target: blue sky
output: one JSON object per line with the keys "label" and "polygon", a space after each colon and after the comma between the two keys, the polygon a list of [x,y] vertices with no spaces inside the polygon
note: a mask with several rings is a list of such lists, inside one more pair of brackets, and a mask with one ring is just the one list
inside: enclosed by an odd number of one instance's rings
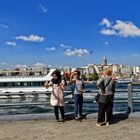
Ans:
{"label": "blue sky", "polygon": [[54,66],[72,66],[77,67],[92,63],[97,64],[101,63],[101,59],[105,56],[107,57],[109,63],[121,64],[128,65],[140,65],[140,16],[140,12],[139,8],[140,2],[139,0],[0,0],[0,67],[3,68],[8,67],[12,67],[18,65],[24,66],[25,65],[30,66],[35,65],[39,65],[44,64]]}

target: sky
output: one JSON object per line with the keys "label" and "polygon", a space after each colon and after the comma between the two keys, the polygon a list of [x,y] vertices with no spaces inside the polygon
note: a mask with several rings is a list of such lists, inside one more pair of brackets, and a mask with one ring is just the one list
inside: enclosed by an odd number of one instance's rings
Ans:
{"label": "sky", "polygon": [[39,65],[58,66],[80,67],[89,64],[100,64],[103,57],[106,56],[108,63],[128,65],[136,66],[140,66],[140,7],[139,9],[140,1],[138,0],[0,0],[0,68],[7,68],[19,66],[37,66]]}

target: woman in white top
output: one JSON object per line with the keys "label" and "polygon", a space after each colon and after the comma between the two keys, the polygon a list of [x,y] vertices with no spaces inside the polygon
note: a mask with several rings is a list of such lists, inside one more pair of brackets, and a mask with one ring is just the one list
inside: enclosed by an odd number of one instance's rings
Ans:
{"label": "woman in white top", "polygon": [[[66,90],[66,87],[65,82],[66,81],[62,80],[60,72],[57,70],[55,70],[52,74],[53,78],[50,82],[46,81],[45,86],[47,88],[52,87],[52,91],[50,101],[51,105],[54,107],[54,111],[55,117],[57,121],[58,122],[62,121],[63,122],[65,121],[64,108],[64,90]],[[59,111],[60,109],[61,116],[61,120],[59,120]]]}

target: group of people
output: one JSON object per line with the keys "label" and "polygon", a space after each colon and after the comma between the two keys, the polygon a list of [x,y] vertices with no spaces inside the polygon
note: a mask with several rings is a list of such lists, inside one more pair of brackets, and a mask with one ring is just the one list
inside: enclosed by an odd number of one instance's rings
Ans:
{"label": "group of people", "polygon": [[[97,86],[99,87],[99,96],[98,105],[99,107],[98,112],[98,116],[96,126],[101,126],[104,124],[109,125],[112,119],[113,113],[113,104],[115,89],[115,79],[112,75],[112,70],[111,68],[107,68],[107,69],[103,71],[102,75],[97,82]],[[52,87],[52,91],[51,95],[50,100],[51,105],[54,107],[54,112],[57,122],[65,122],[64,102],[64,92],[66,89],[66,83],[65,81],[58,70],[55,70],[52,74],[53,77],[51,81],[48,82],[47,80],[45,83],[45,87],[47,88]],[[70,82],[74,99],[74,114],[75,120],[81,120],[83,117],[82,113],[83,101],[83,94],[85,90],[84,82],[80,77],[80,71],[77,70],[73,72],[70,77]],[[61,119],[59,119],[59,118],[59,111],[60,109]]]}

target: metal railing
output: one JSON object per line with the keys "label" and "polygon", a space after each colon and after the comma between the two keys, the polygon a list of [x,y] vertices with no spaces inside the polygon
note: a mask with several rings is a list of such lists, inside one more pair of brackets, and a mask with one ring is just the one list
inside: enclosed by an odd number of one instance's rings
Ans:
{"label": "metal railing", "polygon": [[[133,86],[135,86],[135,83],[133,84],[129,83],[131,84],[128,84],[128,112],[130,113],[134,112],[134,103],[136,102],[140,102],[140,98],[134,99],[134,93],[138,93],[136,92],[140,93],[140,89],[134,89]],[[138,86],[140,86],[140,84],[136,84]],[[137,96],[138,96],[138,95],[137,94]]]}
{"label": "metal railing", "polygon": [[[135,100],[134,98],[133,100],[133,93],[136,92],[140,92],[140,89],[133,89],[133,85],[132,84],[128,84],[128,88],[127,89],[123,89],[117,90],[115,94],[123,93],[127,93],[125,94],[129,96],[125,96],[125,98],[119,98],[116,100],[115,98],[114,102],[127,102],[128,106],[128,113],[132,113],[134,111],[133,104]],[[51,92],[26,92],[28,93],[24,92],[26,93],[0,93],[0,100],[1,100],[6,97],[7,99],[20,98],[26,98],[28,96],[38,99],[39,98],[42,96],[49,98]],[[39,101],[41,102],[26,102],[10,103],[0,103],[0,107],[9,106],[23,106],[30,105],[28,106],[33,105],[45,105],[49,103],[47,102],[43,102]],[[94,97],[98,92],[98,90],[86,90],[84,94],[84,98],[89,98],[90,96],[90,101],[93,102]],[[71,99],[72,97],[71,91],[65,91],[65,98],[67,98]],[[140,102],[139,98],[138,101],[139,102]],[[70,102],[72,102],[71,100]]]}

